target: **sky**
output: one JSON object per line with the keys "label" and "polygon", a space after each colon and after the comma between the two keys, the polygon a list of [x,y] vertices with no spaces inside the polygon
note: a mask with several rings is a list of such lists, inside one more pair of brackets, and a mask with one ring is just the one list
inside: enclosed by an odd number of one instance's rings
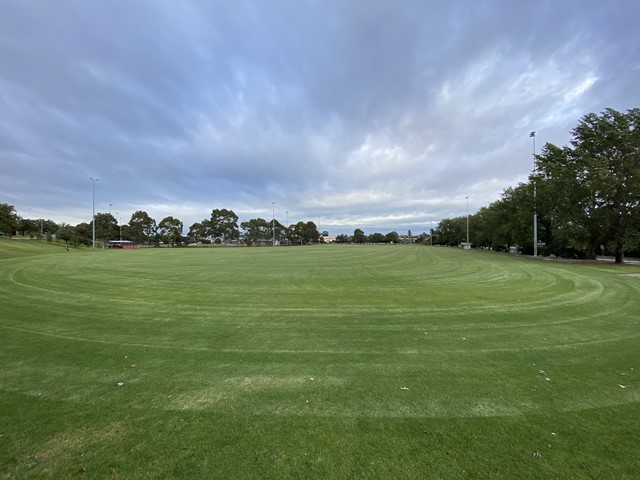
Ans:
{"label": "sky", "polygon": [[461,1],[304,0],[198,1],[0,0],[0,203],[13,204],[21,217],[74,224],[90,222],[95,198],[95,212],[110,213],[126,224],[134,211],[144,210],[159,222],[166,216],[178,217],[186,226],[210,217],[212,209],[231,209],[243,220],[275,217],[283,224],[312,221],[333,235],[362,229],[366,232],[421,233],[435,227],[439,220],[472,213],[498,199],[504,189],[526,180],[533,167],[534,132],[537,153],[545,142],[566,146],[581,116],[611,107],[622,112],[640,105],[640,4],[637,0]]}

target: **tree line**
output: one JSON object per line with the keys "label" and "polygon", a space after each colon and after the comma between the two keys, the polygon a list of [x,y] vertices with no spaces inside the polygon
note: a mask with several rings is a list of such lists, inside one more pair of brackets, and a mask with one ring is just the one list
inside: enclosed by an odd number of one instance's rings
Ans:
{"label": "tree line", "polygon": [[517,248],[527,255],[534,252],[534,211],[537,215],[538,254],[590,259],[603,254],[614,255],[616,263],[622,263],[625,255],[640,255],[640,109],[636,108],[623,113],[610,108],[599,114],[591,113],[583,117],[572,131],[572,138],[569,145],[560,147],[547,142],[535,158],[535,169],[525,183],[505,189],[499,199],[468,217],[464,216],[442,220],[432,232],[434,244],[457,245],[466,239],[467,220],[470,240],[474,246],[503,250]]}
{"label": "tree line", "polygon": [[[176,217],[168,216],[158,222],[145,211],[137,211],[133,213],[128,223],[119,225],[116,217],[109,213],[95,213],[95,239],[102,244],[114,240],[126,240],[150,246],[159,246],[161,243],[173,247],[196,243],[205,244],[229,244],[270,245],[274,244],[295,245],[315,244],[330,235],[327,231],[319,232],[316,224],[311,221],[300,221],[287,227],[275,219],[255,218],[239,223],[239,218],[232,209],[214,209],[209,217],[191,225],[186,233],[183,222]],[[64,223],[58,224],[51,220],[21,218],[11,204],[0,204],[0,232],[18,232],[31,238],[56,238],[74,246],[92,246],[93,234],[93,222],[85,222],[74,226]],[[366,235],[362,229],[356,228],[353,235],[341,234],[335,237],[335,243],[379,243],[424,242],[428,237],[424,233],[415,237],[410,232],[404,237],[393,231],[386,234],[376,233]]]}
{"label": "tree line", "polygon": [[[286,227],[276,220],[254,219],[238,224],[239,218],[232,209],[214,209],[209,217],[191,225],[186,233],[183,221],[173,216],[167,216],[158,222],[145,211],[140,210],[133,213],[128,223],[119,225],[116,217],[109,213],[95,213],[95,234],[96,240],[103,243],[114,240],[128,240],[137,244],[178,246],[194,243],[236,243],[240,241],[252,244],[267,243],[271,242],[301,244],[316,243],[321,235],[313,222],[299,222]],[[0,232],[18,232],[31,238],[52,237],[72,244],[76,246],[93,244],[93,222],[84,222],[74,226],[64,223],[58,224],[50,220],[40,220],[24,219],[17,214],[13,205],[0,203]]]}

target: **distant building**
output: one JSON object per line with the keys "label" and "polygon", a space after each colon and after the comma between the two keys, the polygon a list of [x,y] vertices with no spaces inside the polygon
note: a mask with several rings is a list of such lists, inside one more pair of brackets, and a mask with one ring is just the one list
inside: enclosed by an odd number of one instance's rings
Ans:
{"label": "distant building", "polygon": [[108,247],[106,248],[115,249],[131,249],[138,248],[138,246],[131,241],[127,240],[112,240],[108,241]]}

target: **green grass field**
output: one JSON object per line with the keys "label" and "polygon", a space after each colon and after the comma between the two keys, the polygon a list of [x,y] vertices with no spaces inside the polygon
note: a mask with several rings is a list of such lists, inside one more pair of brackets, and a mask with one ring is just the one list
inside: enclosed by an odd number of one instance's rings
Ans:
{"label": "green grass field", "polygon": [[447,478],[640,479],[640,287],[639,268],[552,262],[484,252],[417,246],[338,246],[271,248],[149,249],[130,251],[72,250],[37,242],[0,239],[0,478],[274,478],[396,479]]}

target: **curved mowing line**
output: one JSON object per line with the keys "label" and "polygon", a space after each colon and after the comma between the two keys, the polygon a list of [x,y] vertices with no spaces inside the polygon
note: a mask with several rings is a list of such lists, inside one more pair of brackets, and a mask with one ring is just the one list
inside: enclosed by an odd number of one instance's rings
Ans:
{"label": "curved mowing line", "polygon": [[0,324],[4,328],[42,336],[72,341],[132,347],[193,352],[228,353],[239,354],[317,354],[340,355],[402,355],[413,356],[418,355],[467,354],[490,354],[494,352],[531,351],[546,351],[572,349],[583,346],[589,346],[617,342],[623,340],[640,337],[640,332],[633,335],[626,334],[614,337],[595,340],[553,345],[537,346],[503,347],[488,349],[473,350],[467,349],[451,349],[447,350],[439,349],[420,350],[416,349],[383,351],[377,350],[345,350],[309,349],[305,350],[289,349],[244,349],[197,347],[188,347],[172,345],[163,345],[133,342],[122,342],[100,339],[96,339],[46,332],[3,324]]}
{"label": "curved mowing line", "polygon": [[[601,282],[586,279],[563,271],[575,282],[577,280],[588,284],[589,288],[574,289],[573,291],[554,296],[552,306],[549,299],[532,300],[515,304],[498,306],[499,311],[519,312],[523,311],[534,310],[540,307],[549,308],[556,308],[569,305],[583,305],[600,296],[604,292],[604,287]],[[38,286],[18,280],[16,276],[21,273],[25,278],[29,279],[26,267],[22,266],[8,272],[8,277],[11,282],[25,289],[31,289],[46,293],[56,297],[63,295],[72,298],[83,298],[89,301],[95,301],[135,305],[145,305],[158,306],[163,304],[140,299],[128,299],[112,296],[96,295],[79,292],[74,292]],[[460,302],[454,307],[436,307],[429,305],[403,308],[408,314],[435,315],[456,315],[487,311],[496,311],[496,305],[478,305],[476,300],[467,302]],[[264,305],[275,311],[317,311],[317,309],[291,309],[275,307],[268,303]],[[336,312],[342,314],[348,311],[348,307],[329,309],[323,306],[323,311],[330,313]],[[182,310],[193,308],[192,304],[182,304],[171,302],[172,307]],[[361,307],[356,307],[353,312],[380,311],[380,307],[371,310]],[[224,307],[230,311],[244,311],[243,307]],[[555,276],[551,284],[557,283],[557,276]],[[403,310],[396,308],[393,313],[398,313]],[[533,289],[529,289],[523,293],[530,294]],[[542,291],[543,286],[536,289]],[[29,294],[23,294],[28,298]]]}
{"label": "curved mowing line", "polygon": [[[367,418],[457,418],[569,412],[638,403],[640,392],[631,383],[623,390],[616,385],[617,364],[632,365],[637,358],[632,349],[640,335],[639,282],[599,270],[455,251],[392,247],[380,249],[306,250],[179,252],[145,252],[141,255],[104,254],[29,258],[0,264],[0,293],[13,314],[0,321],[8,364],[21,368],[0,373],[0,391],[36,395],[34,389],[43,388],[43,397],[109,408],[119,392],[135,393],[132,408],[226,412],[231,408],[246,415],[272,415]],[[126,385],[121,391],[114,383],[124,370],[113,357],[119,352],[144,356],[151,369],[126,370]],[[307,382],[294,376],[315,366],[329,374],[342,365],[354,368],[331,382]],[[572,367],[547,383],[531,365],[546,360],[545,370],[553,372],[566,363]],[[576,363],[592,354],[603,359],[582,376]],[[329,399],[323,404],[301,405],[294,403],[308,393]],[[409,392],[400,392],[394,382],[405,375],[415,383]],[[34,355],[51,346],[43,358],[21,358],[17,352]],[[153,289],[135,296],[126,289],[145,289],[153,281]],[[273,377],[251,381],[264,368]],[[89,374],[69,379],[69,371]],[[345,389],[338,401],[330,395]],[[347,392],[351,380],[357,395]],[[43,380],[42,367],[52,376]],[[463,330],[468,342],[460,342]]]}

